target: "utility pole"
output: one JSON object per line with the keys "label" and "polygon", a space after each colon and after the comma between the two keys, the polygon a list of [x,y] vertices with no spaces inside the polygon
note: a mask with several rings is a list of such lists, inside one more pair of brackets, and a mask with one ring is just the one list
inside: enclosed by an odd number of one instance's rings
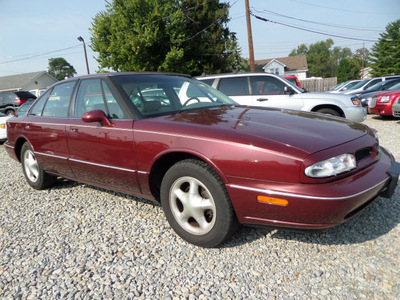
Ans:
{"label": "utility pole", "polygon": [[365,52],[365,43],[363,43],[363,47],[362,60],[362,75],[361,79],[364,79],[364,68]]}
{"label": "utility pole", "polygon": [[255,72],[254,52],[253,45],[252,33],[251,24],[250,13],[249,4],[249,0],[245,0],[246,15],[247,25],[248,36],[249,50],[249,58],[250,70],[251,72]]}

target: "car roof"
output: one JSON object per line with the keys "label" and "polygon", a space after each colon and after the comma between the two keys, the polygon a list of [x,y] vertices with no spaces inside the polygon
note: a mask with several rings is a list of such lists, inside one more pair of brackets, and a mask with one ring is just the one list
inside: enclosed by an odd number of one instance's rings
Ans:
{"label": "car roof", "polygon": [[245,76],[263,76],[268,75],[280,77],[280,76],[277,75],[272,73],[266,72],[243,72],[239,73],[226,73],[210,75],[204,75],[196,77],[197,79],[202,80],[200,79],[215,78],[236,77]]}

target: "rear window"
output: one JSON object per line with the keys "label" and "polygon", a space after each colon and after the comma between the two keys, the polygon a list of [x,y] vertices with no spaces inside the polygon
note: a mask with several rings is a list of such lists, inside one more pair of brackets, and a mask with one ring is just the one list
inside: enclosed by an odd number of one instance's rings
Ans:
{"label": "rear window", "polygon": [[36,96],[29,92],[25,91],[19,91],[14,93],[21,99],[36,99]]}

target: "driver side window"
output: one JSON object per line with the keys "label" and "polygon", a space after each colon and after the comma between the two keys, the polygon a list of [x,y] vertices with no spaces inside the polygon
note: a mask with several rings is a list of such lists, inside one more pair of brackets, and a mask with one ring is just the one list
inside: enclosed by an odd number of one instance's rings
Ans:
{"label": "driver side window", "polygon": [[252,95],[283,95],[284,91],[285,83],[276,78],[267,76],[250,76],[250,81],[252,89]]}

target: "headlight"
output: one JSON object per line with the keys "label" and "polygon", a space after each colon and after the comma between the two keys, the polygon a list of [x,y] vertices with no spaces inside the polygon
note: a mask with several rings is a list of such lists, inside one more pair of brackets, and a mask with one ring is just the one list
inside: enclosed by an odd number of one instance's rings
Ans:
{"label": "headlight", "polygon": [[380,100],[378,101],[384,103],[385,103],[390,101],[390,97],[388,96],[382,96]]}
{"label": "headlight", "polygon": [[356,167],[356,160],[353,154],[343,154],[314,164],[310,166],[305,169],[305,175],[309,177],[316,178],[328,177],[337,175],[344,172],[350,171]]}

